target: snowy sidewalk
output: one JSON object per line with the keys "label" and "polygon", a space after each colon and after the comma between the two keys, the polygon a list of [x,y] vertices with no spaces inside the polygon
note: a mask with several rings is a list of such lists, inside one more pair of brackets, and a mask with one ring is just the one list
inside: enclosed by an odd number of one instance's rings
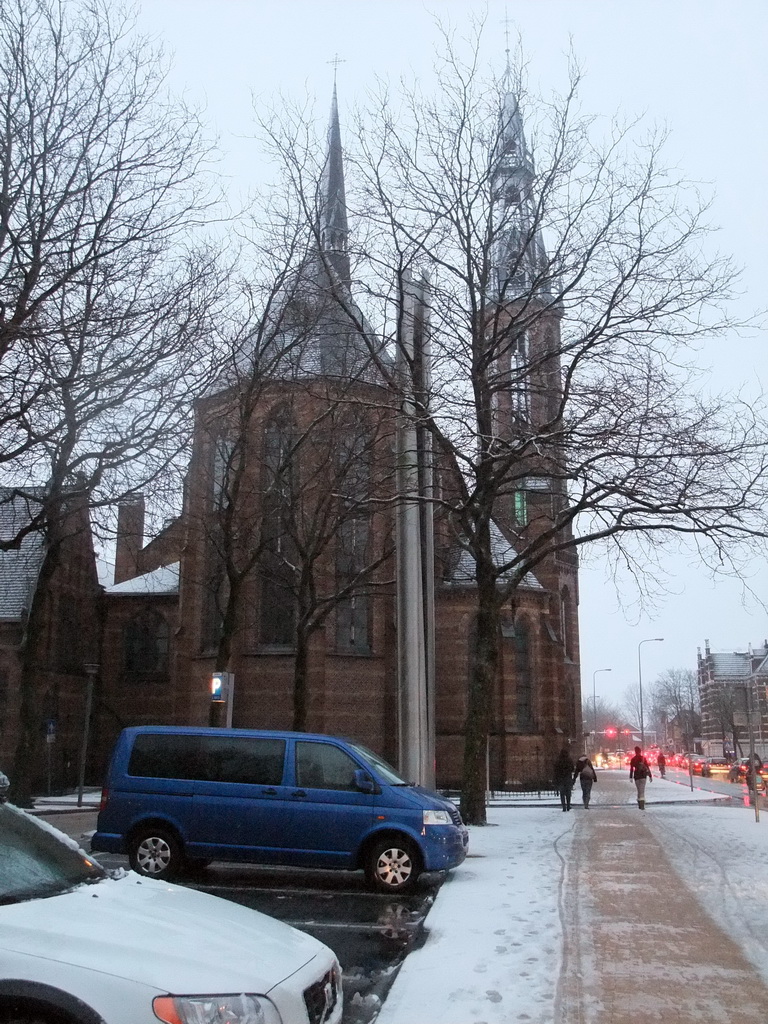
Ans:
{"label": "snowy sidewalk", "polygon": [[[683,880],[688,864],[672,863],[657,832],[675,834],[678,817],[692,814],[705,833],[725,817],[736,829],[751,829],[754,840],[765,847],[768,834],[755,825],[752,810],[681,783],[656,778],[647,788],[647,811],[640,812],[626,771],[600,772],[589,813],[582,810],[578,786],[573,811],[564,815],[555,807],[491,807],[488,828],[471,828],[469,859],[448,876],[426,921],[427,938],[423,947],[407,956],[375,1024],[589,1024],[630,1024],[673,1021],[677,1024],[764,1024],[768,1019],[768,989],[761,975],[759,957],[746,958],[745,951],[715,923],[716,906],[706,911]],[[759,915],[765,920],[765,899]],[[768,830],[768,808],[763,828]]]}

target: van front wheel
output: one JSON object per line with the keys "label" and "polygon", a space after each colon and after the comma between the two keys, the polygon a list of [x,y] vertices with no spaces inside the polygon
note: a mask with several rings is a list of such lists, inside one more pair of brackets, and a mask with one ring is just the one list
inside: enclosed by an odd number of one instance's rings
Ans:
{"label": "van front wheel", "polygon": [[159,827],[146,827],[132,835],[129,845],[129,860],[131,868],[139,874],[156,879],[169,879],[180,873],[183,867],[184,861],[181,843],[172,831]]}
{"label": "van front wheel", "polygon": [[414,886],[420,873],[419,855],[407,839],[389,838],[375,841],[369,850],[366,868],[366,875],[370,886],[380,892],[399,893],[410,891]]}

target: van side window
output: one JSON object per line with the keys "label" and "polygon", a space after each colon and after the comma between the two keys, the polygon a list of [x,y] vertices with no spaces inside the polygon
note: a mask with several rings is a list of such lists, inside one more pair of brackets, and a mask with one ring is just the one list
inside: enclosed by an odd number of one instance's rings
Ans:
{"label": "van side window", "polygon": [[341,749],[331,744],[300,741],[296,743],[296,770],[297,786],[335,790],[355,790],[354,773],[360,766]]}
{"label": "van side window", "polygon": [[136,777],[191,780],[204,778],[204,767],[201,756],[201,736],[153,733],[135,735],[127,771],[128,775]]}
{"label": "van side window", "polygon": [[230,782],[260,785],[282,785],[286,741],[272,738],[218,737],[158,733],[154,734],[139,734],[135,738],[128,767],[128,775],[139,777],[192,780],[210,782]]}
{"label": "van side window", "polygon": [[206,739],[205,747],[207,758],[207,780],[212,781],[258,785],[278,786],[282,784],[285,753],[285,740],[269,738],[211,737]]}

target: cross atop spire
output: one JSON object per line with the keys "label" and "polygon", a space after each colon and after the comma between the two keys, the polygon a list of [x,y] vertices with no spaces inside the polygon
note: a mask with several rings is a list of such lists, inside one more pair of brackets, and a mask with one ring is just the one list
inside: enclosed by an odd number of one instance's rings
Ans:
{"label": "cross atop spire", "polygon": [[508,88],[511,78],[511,64],[509,40],[509,31],[511,20],[508,14],[508,10],[505,5],[505,16],[501,23],[504,25],[505,39],[505,52],[506,56],[505,77],[505,83]]}
{"label": "cross atop spire", "polygon": [[334,86],[334,90],[336,86],[337,73],[338,67],[347,61],[339,56],[337,52],[332,59],[327,62],[329,64],[333,66]]}

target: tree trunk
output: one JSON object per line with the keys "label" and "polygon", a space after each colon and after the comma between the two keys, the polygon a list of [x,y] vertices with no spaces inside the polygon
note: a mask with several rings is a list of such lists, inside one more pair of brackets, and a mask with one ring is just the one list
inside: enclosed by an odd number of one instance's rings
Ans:
{"label": "tree trunk", "polygon": [[478,609],[477,624],[473,640],[473,661],[468,682],[468,700],[466,724],[461,803],[462,818],[469,824],[481,825],[486,823],[486,760],[492,699],[498,664],[498,645],[499,611],[494,578],[489,574],[487,579],[478,580]]}
{"label": "tree trunk", "polygon": [[294,731],[306,731],[308,719],[308,679],[310,631],[301,624],[296,631],[296,650],[294,666],[293,721],[292,727]]}

